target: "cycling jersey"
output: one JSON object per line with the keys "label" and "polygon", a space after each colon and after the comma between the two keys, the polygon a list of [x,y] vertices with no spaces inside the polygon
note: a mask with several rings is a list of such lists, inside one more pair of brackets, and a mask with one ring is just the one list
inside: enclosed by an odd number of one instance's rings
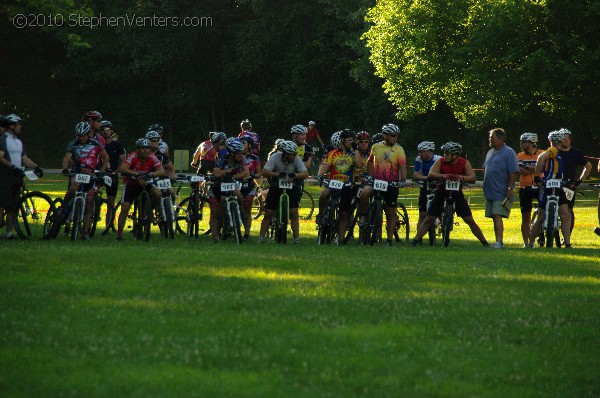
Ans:
{"label": "cycling jersey", "polygon": [[242,157],[242,161],[238,163],[234,161],[231,165],[228,160],[228,156],[218,156],[215,164],[215,168],[220,168],[218,169],[224,170],[233,169],[233,170],[232,174],[236,174],[240,173],[242,168],[246,165],[246,161],[245,157]]}
{"label": "cycling jersey", "polygon": [[[535,153],[529,154],[523,151],[518,154],[518,162],[519,166],[527,167],[532,170],[534,170],[537,159],[539,155],[543,153],[543,150],[537,149]],[[533,180],[534,174],[528,175],[520,175],[519,183],[521,188],[527,187],[529,186],[533,186]]]}
{"label": "cycling jersey", "polygon": [[562,179],[563,172],[561,152],[555,147],[550,147],[545,151],[551,156],[545,161],[543,171],[543,180],[545,181],[549,179]]}
{"label": "cycling jersey", "polygon": [[105,145],[105,149],[109,155],[110,163],[109,169],[116,171],[118,168],[120,160],[120,156],[126,154],[124,146],[119,142],[114,140],[109,143]]}
{"label": "cycling jersey", "polygon": [[308,161],[309,158],[313,156],[313,153],[312,146],[308,144],[304,144],[302,145],[298,145],[298,150],[297,154],[300,159],[304,162]]}
{"label": "cycling jersey", "polygon": [[361,153],[359,150],[359,154],[363,160],[364,163],[362,168],[355,167],[355,171],[354,175],[356,176],[365,177],[367,176],[367,165],[368,159],[370,155],[370,150],[368,150],[364,153]]}
{"label": "cycling jersey", "polygon": [[85,143],[80,143],[78,142],[74,145],[69,145],[69,149],[68,152],[72,154],[72,172],[77,173],[81,172],[82,168],[85,168],[95,170],[99,163],[99,154],[103,148],[95,142],[88,139]]}
{"label": "cycling jersey", "polygon": [[400,181],[400,166],[406,165],[406,156],[403,148],[399,145],[388,146],[384,142],[380,142],[373,145],[371,149],[371,153],[368,161],[373,163],[373,178],[390,182],[396,181]]}
{"label": "cycling jersey", "polygon": [[313,127],[313,129],[306,129],[308,130],[307,134],[306,139],[307,142],[312,143],[315,138],[319,135],[319,132],[317,128]]}
{"label": "cycling jersey", "polygon": [[159,142],[158,146],[161,151],[165,153],[168,153],[169,148],[167,143],[165,142],[161,139]]}
{"label": "cycling jersey", "polygon": [[91,141],[95,143],[103,148],[105,147],[105,141],[104,137],[101,134],[97,133],[99,134],[89,135],[88,141]]}
{"label": "cycling jersey", "polygon": [[[439,155],[433,155],[431,159],[427,161],[423,161],[421,157],[417,156],[414,166],[414,172],[419,172],[423,176],[427,176],[430,170],[433,165],[440,157]],[[425,181],[418,181],[422,188],[426,188]]]}
{"label": "cycling jersey", "polygon": [[[261,163],[259,158],[257,155],[253,154],[246,154],[245,157],[246,163],[248,166],[250,174],[250,176],[254,176],[256,174],[257,170]],[[249,180],[252,181],[254,180]]]}
{"label": "cycling jersey", "polygon": [[[455,175],[464,176],[465,168],[467,162],[466,158],[458,157],[455,163],[448,163],[443,160],[440,161],[440,174],[448,174]],[[438,190],[445,192],[445,184],[441,183],[438,187]],[[462,183],[460,189],[462,192]]]}
{"label": "cycling jersey", "polygon": [[[134,151],[127,156],[123,163],[127,165],[130,169],[139,172],[148,173],[153,171],[161,167],[161,164],[158,158],[152,153],[144,160],[141,159],[136,151]],[[126,177],[125,180],[125,185],[136,186],[140,186],[139,180]]]}
{"label": "cycling jersey", "polygon": [[213,142],[209,140],[203,142],[198,146],[197,151],[199,151],[200,155],[199,160],[200,158],[200,165],[202,161],[205,161],[214,162],[216,158],[217,154],[216,148],[214,146]]}
{"label": "cycling jersey", "polygon": [[576,173],[577,171],[577,166],[585,166],[588,162],[585,158],[581,151],[580,151],[572,147],[569,151],[565,151],[561,150],[560,153],[562,161],[563,169],[563,179],[568,180],[575,181],[578,177]]}
{"label": "cycling jersey", "polygon": [[351,182],[354,172],[354,158],[355,154],[353,150],[350,149],[345,151],[339,148],[335,148],[327,153],[325,160],[323,162],[329,164],[329,173],[330,179],[346,182]]}
{"label": "cycling jersey", "polygon": [[10,162],[14,165],[18,167],[22,167],[22,158],[25,154],[23,144],[21,140],[15,135],[5,132],[0,138],[0,150],[4,152],[4,158]]}

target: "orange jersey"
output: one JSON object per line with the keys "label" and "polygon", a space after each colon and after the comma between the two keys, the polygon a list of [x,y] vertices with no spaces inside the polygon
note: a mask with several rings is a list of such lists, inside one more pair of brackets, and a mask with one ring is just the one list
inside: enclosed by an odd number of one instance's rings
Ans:
{"label": "orange jersey", "polygon": [[[535,166],[538,156],[545,151],[539,149],[533,154],[528,154],[523,151],[517,155],[518,161],[519,166],[529,167],[527,168],[535,169]],[[527,187],[533,185],[533,180],[534,174],[528,175],[520,175],[520,179],[519,182],[521,187]]]}
{"label": "orange jersey", "polygon": [[373,178],[390,182],[400,180],[400,166],[406,165],[406,156],[404,150],[400,145],[388,146],[384,142],[380,142],[373,145],[371,149],[371,153],[368,161],[373,163]]}

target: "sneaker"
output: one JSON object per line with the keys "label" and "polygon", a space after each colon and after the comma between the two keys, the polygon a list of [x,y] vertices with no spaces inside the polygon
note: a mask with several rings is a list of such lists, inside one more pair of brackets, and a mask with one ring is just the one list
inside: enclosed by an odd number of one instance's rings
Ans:
{"label": "sneaker", "polygon": [[416,247],[420,245],[420,241],[419,241],[415,239],[413,239],[410,244],[411,246]]}
{"label": "sneaker", "polygon": [[533,245],[525,243],[523,246],[523,248],[533,248]]}
{"label": "sneaker", "polygon": [[243,236],[243,240],[246,241],[249,239],[249,235],[248,234],[244,234]]}
{"label": "sneaker", "polygon": [[499,242],[496,242],[493,246],[494,249],[499,249],[503,248],[503,243]]}
{"label": "sneaker", "polygon": [[263,244],[265,242],[264,237],[259,237],[257,243],[259,244]]}
{"label": "sneaker", "polygon": [[568,244],[564,246],[566,249],[573,249],[573,248],[572,244]]}
{"label": "sneaker", "polygon": [[482,242],[481,242],[484,247],[488,247],[491,245],[486,241]]}
{"label": "sneaker", "polygon": [[5,237],[5,240],[18,240],[18,239],[13,233],[12,235]]}
{"label": "sneaker", "polygon": [[393,242],[390,240],[386,240],[386,247],[391,247],[393,246]]}
{"label": "sneaker", "polygon": [[599,236],[600,236],[600,227],[595,227],[594,229],[594,233]]}
{"label": "sneaker", "polygon": [[364,228],[367,224],[366,216],[361,216],[358,222],[359,227]]}
{"label": "sneaker", "polygon": [[300,238],[294,238],[294,244],[300,244]]}
{"label": "sneaker", "polygon": [[117,235],[115,239],[118,241],[122,241],[123,239],[122,235]]}

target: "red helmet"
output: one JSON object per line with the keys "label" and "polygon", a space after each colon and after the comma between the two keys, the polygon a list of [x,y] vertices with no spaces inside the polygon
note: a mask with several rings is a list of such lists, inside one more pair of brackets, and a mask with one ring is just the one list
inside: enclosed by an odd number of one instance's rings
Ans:
{"label": "red helmet", "polygon": [[364,131],[361,131],[357,133],[356,138],[358,140],[370,140],[370,136],[368,132]]}
{"label": "red helmet", "polygon": [[102,119],[102,115],[97,111],[90,111],[83,115],[82,120],[83,121],[100,120]]}

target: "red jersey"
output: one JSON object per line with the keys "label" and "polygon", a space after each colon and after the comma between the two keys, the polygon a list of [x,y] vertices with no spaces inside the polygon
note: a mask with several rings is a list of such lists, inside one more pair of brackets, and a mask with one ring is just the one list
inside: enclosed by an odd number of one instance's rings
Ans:
{"label": "red jersey", "polygon": [[200,162],[204,161],[213,162],[216,160],[217,151],[212,142],[212,141],[208,140],[203,142],[199,145],[198,149],[200,152]]}
{"label": "red jersey", "polygon": [[308,129],[308,132],[306,138],[306,142],[311,143],[319,134],[319,132],[317,128],[316,127],[311,130],[312,129]]}
{"label": "red jersey", "polygon": [[[453,174],[461,176],[464,176],[465,168],[467,162],[466,158],[458,157],[455,163],[447,163],[442,159],[440,160],[441,164],[440,170],[440,174]],[[441,189],[445,191],[445,187],[442,183]],[[462,192],[462,186],[461,189]]]}
{"label": "red jersey", "polygon": [[[156,170],[161,167],[161,162],[154,154],[150,154],[149,157],[144,160],[141,159],[136,151],[134,151],[127,156],[124,162],[130,169],[139,172],[144,172],[148,173]],[[125,177],[125,184],[133,186],[135,185],[139,185],[139,182],[135,179]]]}

